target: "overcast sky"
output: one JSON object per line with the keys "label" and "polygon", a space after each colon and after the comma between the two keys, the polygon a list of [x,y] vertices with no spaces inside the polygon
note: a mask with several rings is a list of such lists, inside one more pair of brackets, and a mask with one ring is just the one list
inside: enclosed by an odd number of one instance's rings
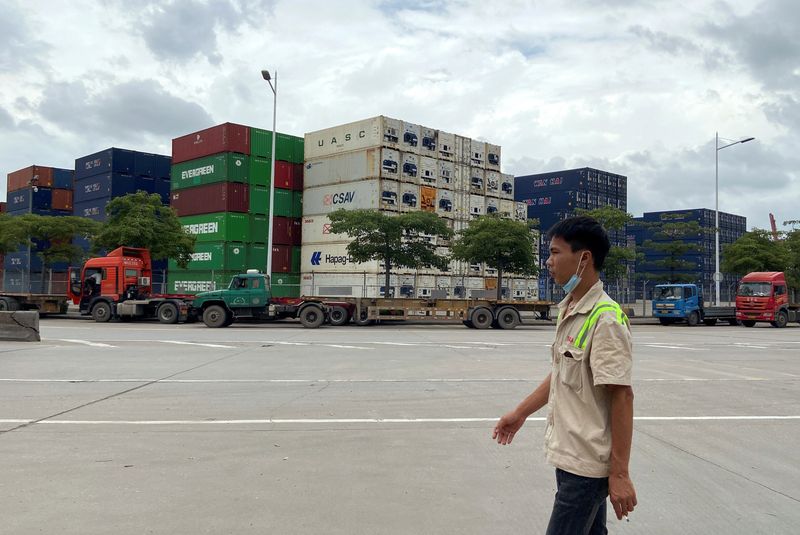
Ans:
{"label": "overcast sky", "polygon": [[[503,171],[519,175],[591,166],[628,176],[629,210],[634,216],[650,210],[714,207],[714,132],[732,140],[755,135],[756,141],[720,151],[720,210],[746,215],[749,227],[767,228],[769,211],[781,221],[800,218],[800,14],[796,0],[691,0],[455,1],[147,0],[0,0],[0,160],[3,174],[33,164],[73,168],[74,158],[112,146],[169,154],[173,137],[226,121],[271,128],[272,94],[260,75],[260,68],[279,70],[278,131],[298,134],[382,114],[502,145]],[[0,199],[5,198],[5,180],[1,181]]]}

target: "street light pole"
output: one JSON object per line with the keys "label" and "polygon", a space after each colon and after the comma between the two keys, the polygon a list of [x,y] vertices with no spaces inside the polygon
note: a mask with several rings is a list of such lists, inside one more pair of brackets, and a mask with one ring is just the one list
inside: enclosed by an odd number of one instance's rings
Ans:
{"label": "street light pole", "polygon": [[[273,247],[273,233],[274,203],[275,189],[274,184],[275,180],[276,142],[276,121],[278,72],[274,71],[274,79],[266,69],[261,71],[262,76],[268,83],[273,93],[273,123],[272,134],[271,157],[271,173],[269,191],[269,211],[268,218],[269,224],[267,246],[267,274],[271,284]],[[271,81],[274,80],[274,85]]]}
{"label": "street light pole", "polygon": [[719,236],[720,232],[719,223],[719,190],[718,167],[718,157],[719,151],[734,145],[748,142],[754,140],[754,137],[745,138],[737,141],[727,140],[732,142],[722,146],[719,145],[719,134],[715,131],[715,271],[714,275],[715,287],[715,306],[720,307],[720,285],[722,277],[720,270],[720,251]]}

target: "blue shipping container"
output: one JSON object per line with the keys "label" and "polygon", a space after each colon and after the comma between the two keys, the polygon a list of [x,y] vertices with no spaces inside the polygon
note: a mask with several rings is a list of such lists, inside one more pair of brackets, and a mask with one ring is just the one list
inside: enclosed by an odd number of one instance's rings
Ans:
{"label": "blue shipping container", "polygon": [[137,178],[131,175],[127,175],[115,173],[107,173],[100,175],[76,180],[73,195],[73,201],[74,205],[91,200],[98,199],[108,199],[136,192],[138,187]]}
{"label": "blue shipping container", "polygon": [[66,189],[73,190],[73,185],[74,171],[67,169],[61,169],[53,168],[53,188],[58,189]]}
{"label": "blue shipping container", "polygon": [[158,155],[154,155],[156,164],[156,172],[155,177],[160,178],[169,179],[170,177],[171,164],[172,160],[170,156]]}
{"label": "blue shipping container", "polygon": [[[42,259],[34,248],[29,252],[27,249],[15,252],[7,254],[4,261],[4,269],[7,271],[13,271],[17,273],[28,273],[32,271],[36,271],[41,272],[43,265]],[[47,269],[51,269],[55,271],[64,271],[68,269],[68,264],[64,262],[58,262],[47,266]]]}
{"label": "blue shipping container", "polygon": [[156,165],[156,156],[155,154],[140,152],[134,152],[134,163],[133,174],[138,176],[155,177],[157,168]]}
{"label": "blue shipping container", "polygon": [[165,205],[169,205],[170,203],[171,183],[169,179],[156,178],[155,187],[155,193],[158,193],[161,197],[162,203]]}
{"label": "blue shipping container", "polygon": [[585,175],[587,170],[581,169],[561,171],[522,176],[515,177],[515,200],[520,201],[533,196],[537,196],[544,191],[575,190],[585,189],[587,182]]}
{"label": "blue shipping container", "polygon": [[127,149],[111,148],[93,154],[76,159],[75,164],[75,180],[85,179],[85,178],[106,173],[112,173],[133,174],[134,168],[135,152]]}
{"label": "blue shipping container", "polygon": [[42,209],[47,210],[51,209],[52,191],[50,188],[39,187],[35,188],[29,187],[9,193],[7,199],[7,212],[14,212],[24,211],[28,212],[32,209]]}
{"label": "blue shipping container", "polygon": [[110,198],[102,198],[81,202],[75,202],[73,206],[73,215],[81,217],[86,217],[98,221],[106,221],[106,206]]}

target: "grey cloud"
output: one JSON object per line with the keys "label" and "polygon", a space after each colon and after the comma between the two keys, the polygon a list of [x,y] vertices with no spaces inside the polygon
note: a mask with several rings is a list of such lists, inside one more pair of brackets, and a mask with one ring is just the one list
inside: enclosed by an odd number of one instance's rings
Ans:
{"label": "grey cloud", "polygon": [[41,69],[45,68],[44,57],[51,47],[43,41],[33,37],[37,34],[29,25],[23,12],[19,10],[11,2],[1,2],[0,7],[0,70],[6,72],[15,71],[22,67],[33,67]]}
{"label": "grey cloud", "polygon": [[740,17],[731,14],[724,23],[710,24],[705,27],[705,32],[714,39],[726,43],[735,53],[735,57],[750,69],[756,78],[767,88],[782,89],[796,91],[800,80],[798,73],[800,66],[800,11],[795,0],[769,0],[762,3],[750,13]]}
{"label": "grey cloud", "polygon": [[15,122],[13,118],[10,113],[6,110],[0,106],[0,129],[14,128]]}
{"label": "grey cloud", "polygon": [[114,85],[97,94],[89,94],[82,82],[53,83],[45,89],[39,110],[43,118],[67,130],[83,135],[101,135],[124,140],[140,139],[144,134],[153,134],[166,137],[171,137],[202,128],[213,123],[212,117],[200,106],[170,94],[157,82],[152,80],[141,80]]}
{"label": "grey cloud", "polygon": [[629,28],[629,31],[636,36],[644,40],[653,49],[673,55],[678,55],[688,53],[696,54],[700,52],[700,47],[694,43],[687,39],[679,36],[670,35],[664,32],[655,32],[644,26],[636,25]]}
{"label": "grey cloud", "polygon": [[200,0],[177,0],[166,3],[158,2],[151,3],[142,20],[142,35],[148,48],[161,60],[187,61],[198,55],[205,56],[211,64],[218,65],[223,59],[218,50],[217,30],[233,32],[243,25],[253,25],[272,9],[273,0],[229,0],[212,2]]}
{"label": "grey cloud", "polygon": [[767,118],[786,127],[797,131],[800,127],[800,99],[787,95],[780,95],[776,101],[765,104],[762,107]]}

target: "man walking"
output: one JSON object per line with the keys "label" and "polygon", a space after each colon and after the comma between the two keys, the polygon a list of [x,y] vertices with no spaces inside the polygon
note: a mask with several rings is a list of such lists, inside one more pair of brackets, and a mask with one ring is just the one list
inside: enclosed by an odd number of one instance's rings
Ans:
{"label": "man walking", "polygon": [[618,519],[627,516],[637,504],[636,493],[628,472],[633,426],[633,392],[631,387],[632,345],[628,319],[619,306],[604,291],[599,275],[610,247],[607,233],[597,221],[581,215],[561,221],[548,231],[550,254],[546,264],[551,276],[567,293],[559,306],[555,343],[552,347],[552,371],[539,386],[512,411],[501,417],[493,431],[493,438],[501,445],[508,445],[529,416],[546,405],[549,409],[545,434],[545,451],[548,462],[556,467],[557,493],[546,535],[606,535],[606,499],[608,495]]}

